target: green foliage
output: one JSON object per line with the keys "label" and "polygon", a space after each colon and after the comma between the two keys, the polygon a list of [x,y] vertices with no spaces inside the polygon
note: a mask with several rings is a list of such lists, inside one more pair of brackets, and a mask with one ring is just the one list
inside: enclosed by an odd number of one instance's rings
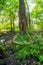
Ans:
{"label": "green foliage", "polygon": [[0,0],[0,11],[4,9],[4,7],[3,6],[5,5],[5,1],[7,0]]}
{"label": "green foliage", "polygon": [[[3,21],[6,24],[7,21],[8,26],[7,25],[4,25],[4,27],[3,27],[3,23],[1,27],[0,30],[3,30],[3,29],[5,27],[7,30],[12,27],[11,26],[9,26],[9,24],[8,24],[9,21],[13,24],[14,21],[15,21],[15,20],[19,16],[17,14],[19,9],[19,1],[18,0],[0,0],[0,19],[2,19],[2,21],[0,20],[1,22],[0,22],[0,26]],[[11,24],[10,25],[11,25]]]}
{"label": "green foliage", "polygon": [[6,47],[2,45],[0,45],[0,50],[3,49],[1,50],[5,51]]}
{"label": "green foliage", "polygon": [[[17,34],[14,39],[16,39],[14,40],[22,45],[20,46],[18,46],[18,48],[22,46],[22,50],[21,48],[17,53],[16,52],[17,56],[23,57],[21,58],[25,59],[25,57],[31,55],[31,53],[33,57],[38,57],[36,58],[40,59],[41,62],[43,60],[43,56],[41,55],[41,51],[39,50],[43,50],[43,37],[42,39],[41,35],[34,34],[32,38],[31,39],[31,35],[19,34]],[[34,41],[32,39],[33,37]],[[16,48],[17,48],[17,47],[16,46]]]}
{"label": "green foliage", "polygon": [[41,62],[42,60],[43,62],[43,56],[41,54],[39,58]]}
{"label": "green foliage", "polygon": [[37,62],[37,65],[41,65],[41,63],[39,62]]}
{"label": "green foliage", "polygon": [[[42,0],[33,0],[33,3],[35,4],[35,7],[33,9],[31,13],[31,17],[33,19],[35,18],[35,20],[33,21],[34,24],[39,25],[41,27],[41,30],[43,28],[43,1]],[[36,23],[35,23],[36,20]],[[37,24],[36,24],[37,23]]]}
{"label": "green foliage", "polygon": [[24,44],[27,42],[28,43],[30,35],[19,33],[21,34],[18,34],[14,37],[15,41],[19,43]]}

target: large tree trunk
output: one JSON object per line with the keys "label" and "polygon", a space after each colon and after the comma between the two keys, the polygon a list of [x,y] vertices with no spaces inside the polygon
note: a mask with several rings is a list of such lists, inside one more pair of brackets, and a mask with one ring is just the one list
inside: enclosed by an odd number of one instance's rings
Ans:
{"label": "large tree trunk", "polygon": [[21,31],[22,32],[26,32],[27,30],[27,26],[28,28],[27,23],[26,16],[25,7],[24,0],[19,0],[19,27]]}

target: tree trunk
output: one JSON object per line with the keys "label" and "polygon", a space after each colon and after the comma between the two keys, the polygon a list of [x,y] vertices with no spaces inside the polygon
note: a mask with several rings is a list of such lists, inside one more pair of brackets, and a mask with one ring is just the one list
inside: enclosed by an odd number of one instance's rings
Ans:
{"label": "tree trunk", "polygon": [[19,0],[19,27],[21,32],[26,32],[27,30],[27,26],[28,28],[27,24],[26,13],[25,9],[25,5],[24,0]]}
{"label": "tree trunk", "polygon": [[12,20],[10,20],[11,29],[10,30],[12,33]]}
{"label": "tree trunk", "polygon": [[10,19],[11,31],[11,32],[15,32],[14,21],[13,17],[11,21]]}

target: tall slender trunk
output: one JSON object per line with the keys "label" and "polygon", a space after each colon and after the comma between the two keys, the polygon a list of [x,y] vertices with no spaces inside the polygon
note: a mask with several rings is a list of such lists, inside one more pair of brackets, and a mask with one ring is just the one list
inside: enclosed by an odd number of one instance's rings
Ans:
{"label": "tall slender trunk", "polygon": [[10,30],[12,33],[12,20],[10,20],[10,24],[11,28]]}
{"label": "tall slender trunk", "polygon": [[13,32],[15,32],[15,28],[14,21],[14,17],[12,22],[13,26]]}
{"label": "tall slender trunk", "polygon": [[29,8],[28,8],[29,20],[29,27],[31,27],[31,23],[30,16]]}
{"label": "tall slender trunk", "polygon": [[27,10],[28,10],[27,15],[28,15],[27,19],[29,27],[31,27],[31,24],[30,13],[28,2],[26,0]]}
{"label": "tall slender trunk", "polygon": [[25,9],[25,5],[24,0],[19,0],[19,27],[21,32],[26,32],[27,30],[27,26],[28,28],[27,24],[26,13]]}
{"label": "tall slender trunk", "polygon": [[15,32],[14,21],[13,17],[10,21],[11,28],[11,32]]}

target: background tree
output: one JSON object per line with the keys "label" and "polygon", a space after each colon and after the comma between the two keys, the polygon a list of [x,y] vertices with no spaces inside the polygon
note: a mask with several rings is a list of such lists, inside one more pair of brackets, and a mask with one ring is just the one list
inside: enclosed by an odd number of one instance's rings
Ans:
{"label": "background tree", "polygon": [[[3,12],[1,13],[2,16],[4,17],[4,16],[7,16],[7,18],[5,17],[7,21],[8,20],[9,21],[10,20],[10,26],[12,26],[10,27],[11,29],[9,30],[14,31],[15,27],[14,27],[14,22],[17,17],[17,12],[18,12],[18,5],[19,5],[18,0],[15,1],[15,0],[12,1],[12,0],[2,0],[0,1],[1,4],[0,4],[0,6],[1,7],[0,10],[1,10],[1,12]],[[4,13],[2,14],[2,13]],[[4,14],[4,16],[3,15]],[[4,4],[3,4],[4,3]]]}
{"label": "background tree", "polygon": [[39,25],[38,29],[38,31],[40,27],[40,30],[43,29],[43,1],[41,0],[36,0],[32,2],[36,5],[35,6],[31,13],[31,17],[34,21],[34,22],[38,27]]}

